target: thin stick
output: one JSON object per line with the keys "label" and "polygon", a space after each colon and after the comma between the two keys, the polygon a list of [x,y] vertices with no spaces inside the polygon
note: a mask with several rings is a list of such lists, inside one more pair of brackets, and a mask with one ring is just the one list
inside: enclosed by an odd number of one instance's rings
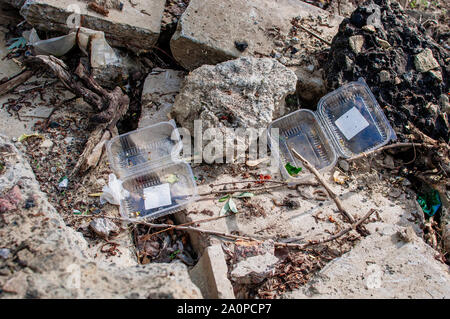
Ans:
{"label": "thin stick", "polygon": [[325,43],[329,46],[331,46],[332,43],[326,40],[313,32],[309,30],[303,26],[299,24],[297,26],[301,28],[304,31],[308,33],[318,39]]}
{"label": "thin stick", "polygon": [[[213,190],[209,192],[201,193],[200,192],[199,196],[206,196],[214,194],[224,194],[238,192],[247,192],[251,191],[255,192],[260,191],[265,191],[283,187],[286,186],[298,186],[305,185],[314,186],[318,186],[319,184],[311,181],[305,182],[291,183],[285,182],[271,181],[274,182],[275,182],[279,185],[269,186],[258,187],[246,188],[235,188],[224,190]],[[220,184],[216,184],[218,185],[212,185],[214,186],[212,187],[222,185]],[[260,181],[263,182],[270,182],[270,181]],[[235,182],[236,183],[244,183],[242,182]],[[250,182],[254,182],[256,181],[252,181]],[[234,182],[229,183],[231,184]]]}
{"label": "thin stick", "polygon": [[377,210],[373,209],[370,209],[369,212],[356,222],[351,226],[336,234],[328,238],[321,240],[312,242],[309,244],[314,244],[314,245],[326,243],[337,239],[341,237],[352,230],[356,229]]}
{"label": "thin stick", "polygon": [[9,92],[25,82],[32,77],[33,73],[33,71],[27,70],[11,78],[6,82],[0,85],[0,96],[1,96]]}
{"label": "thin stick", "polygon": [[[227,233],[186,226],[165,224],[155,224],[147,222],[123,218],[109,217],[105,216],[102,218],[106,218],[114,220],[123,221],[135,224],[139,224],[149,226],[155,228],[168,228],[186,231],[193,231],[216,236],[225,238],[229,239],[262,242],[261,240],[252,237],[235,235]],[[337,234],[325,239],[317,241],[311,241],[305,244],[299,244],[278,242],[274,242],[274,245],[278,247],[283,247],[300,249],[304,249],[310,246],[324,243],[335,240],[344,235],[350,231],[356,229],[368,218],[377,210],[371,209],[368,213],[356,222],[346,229]],[[87,215],[77,217],[91,217],[93,216]]]}
{"label": "thin stick", "polygon": [[424,144],[422,143],[394,143],[396,144],[387,145],[375,150],[373,150],[369,152],[363,153],[354,157],[347,159],[348,161],[352,161],[363,158],[367,157],[372,154],[376,153],[389,149],[403,147],[417,147],[421,146],[428,147],[432,147],[434,146]]}
{"label": "thin stick", "polygon": [[338,197],[333,191],[323,177],[312,164],[311,164],[302,156],[298,153],[295,149],[291,148],[291,151],[294,155],[296,157],[303,163],[305,167],[315,175],[317,179],[322,185],[326,190],[331,199],[334,201],[337,207],[342,214],[347,218],[349,222],[353,224],[355,222],[353,217],[346,211],[342,204],[342,203]]}

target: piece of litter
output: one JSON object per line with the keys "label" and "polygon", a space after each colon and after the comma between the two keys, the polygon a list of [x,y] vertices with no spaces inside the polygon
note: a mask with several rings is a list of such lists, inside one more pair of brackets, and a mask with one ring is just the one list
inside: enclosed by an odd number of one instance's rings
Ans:
{"label": "piece of litter", "polygon": [[171,184],[172,184],[176,183],[179,179],[178,178],[175,174],[170,174],[165,177],[165,181]]}
{"label": "piece of litter", "polygon": [[18,142],[21,142],[26,139],[30,137],[37,137],[43,139],[45,138],[41,135],[37,133],[33,133],[31,134],[23,134],[18,138]]}
{"label": "piece of litter", "polygon": [[68,176],[65,176],[59,180],[59,182],[58,187],[61,188],[67,188],[69,183],[69,181],[67,177]]}
{"label": "piece of litter", "polygon": [[104,192],[101,192],[97,193],[92,193],[87,196],[94,197],[100,197],[103,193]]}
{"label": "piece of litter", "polygon": [[122,185],[122,181],[118,179],[117,178],[114,174],[110,174],[109,177],[109,183],[102,188],[102,193],[100,197],[100,203],[103,204],[107,202],[114,205],[120,205],[121,200],[129,195],[129,192],[124,189]]}
{"label": "piece of litter", "polygon": [[290,176],[295,176],[302,171],[302,167],[296,167],[292,165],[292,164],[288,162],[285,166],[286,169]]}
{"label": "piece of litter", "polygon": [[171,205],[172,201],[170,191],[170,187],[169,183],[162,184],[146,188],[143,191],[144,197],[144,201],[145,209],[148,210],[165,206]]}
{"label": "piece of litter", "polygon": [[267,158],[263,158],[254,160],[250,160],[246,162],[246,165],[250,167],[258,166],[260,164],[267,161],[268,159],[269,161],[269,157],[265,157]]}
{"label": "piece of litter", "polygon": [[333,175],[333,179],[336,183],[341,185],[345,183],[345,182],[348,178],[348,177],[341,175],[340,175],[339,171],[335,171]]}

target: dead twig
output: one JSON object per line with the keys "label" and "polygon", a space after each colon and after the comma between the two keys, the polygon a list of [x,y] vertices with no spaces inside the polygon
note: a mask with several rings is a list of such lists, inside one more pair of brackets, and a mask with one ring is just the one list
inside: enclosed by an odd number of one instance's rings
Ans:
{"label": "dead twig", "polygon": [[344,216],[349,222],[353,224],[355,222],[353,217],[349,214],[343,206],[342,203],[338,197],[330,187],[323,177],[312,164],[297,152],[295,149],[291,148],[291,150],[295,157],[297,157],[309,171],[313,173],[317,179],[322,185],[326,190],[329,196],[335,203],[338,209]]}
{"label": "dead twig", "polygon": [[[258,187],[244,188],[235,188],[223,190],[213,190],[209,192],[201,193],[200,192],[199,196],[206,196],[216,194],[225,194],[237,192],[247,192],[251,191],[254,192],[271,190],[287,186],[300,186],[302,185],[317,186],[320,184],[312,182],[307,182],[289,183],[287,182],[271,181],[277,183],[278,185]],[[272,182],[268,180],[261,181],[265,183],[268,182]],[[213,185],[213,187],[216,186],[223,185],[226,183],[222,184]],[[257,181],[246,181],[249,182],[259,182]],[[242,182],[234,182],[235,183],[244,183]],[[229,184],[233,184],[233,182],[229,182],[231,183]]]}
{"label": "dead twig", "polygon": [[297,24],[297,26],[314,37],[318,39],[323,42],[329,46],[331,46],[332,43],[325,39],[321,37],[315,33],[306,28],[300,24]]}
{"label": "dead twig", "polygon": [[24,83],[29,79],[31,78],[34,73],[30,70],[29,70],[21,72],[17,75],[16,75],[11,78],[6,82],[0,85],[0,96],[1,96],[9,92],[14,89],[18,86]]}
{"label": "dead twig", "polygon": [[404,147],[421,147],[419,146],[426,147],[434,147],[433,145],[429,145],[421,143],[394,143],[396,144],[387,145],[375,150],[373,150],[369,152],[363,153],[354,157],[347,159],[349,161],[357,160],[363,158],[367,157],[370,155],[381,152],[388,149]]}
{"label": "dead twig", "polygon": [[38,55],[34,57],[30,57],[28,62],[37,62],[45,65],[51,70],[67,89],[73,93],[78,97],[82,97],[84,101],[93,107],[95,111],[100,112],[89,119],[98,125],[91,134],[85,146],[84,150],[71,173],[70,176],[80,173],[84,173],[91,168],[96,166],[99,162],[103,153],[103,147],[107,141],[112,137],[115,132],[115,127],[118,120],[127,112],[129,105],[129,97],[118,87],[111,91],[102,88],[87,71],[81,62],[72,76],[66,64],[61,60],[53,56]]}
{"label": "dead twig", "polygon": [[[134,224],[139,224],[148,226],[154,228],[163,228],[180,230],[185,231],[193,231],[233,240],[239,240],[252,241],[260,243],[262,240],[247,236],[235,235],[228,233],[198,228],[187,226],[178,225],[162,224],[156,224],[143,221],[136,220],[132,220],[124,218],[109,217],[105,216],[104,218],[106,218],[118,221],[128,222]],[[274,246],[281,247],[299,249],[305,249],[309,247],[309,246],[321,244],[335,240],[341,237],[352,230],[356,229],[376,211],[375,209],[371,209],[368,213],[361,218],[346,229],[337,234],[325,239],[317,241],[311,241],[305,244],[301,244],[278,242],[274,242]],[[77,216],[80,217],[93,217],[91,216],[85,215],[83,216]]]}

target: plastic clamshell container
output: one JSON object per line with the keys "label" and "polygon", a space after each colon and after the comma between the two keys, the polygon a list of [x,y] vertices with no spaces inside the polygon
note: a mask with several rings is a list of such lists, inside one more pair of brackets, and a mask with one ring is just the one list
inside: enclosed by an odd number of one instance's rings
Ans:
{"label": "plastic clamshell container", "polygon": [[113,171],[122,181],[122,186],[130,194],[120,202],[121,213],[125,218],[136,219],[153,219],[176,212],[197,199],[197,186],[190,165],[178,158],[182,147],[180,135],[173,121],[162,122],[118,136],[110,140],[107,145],[108,158]]}
{"label": "plastic clamshell container", "polygon": [[[286,179],[297,180],[303,178],[301,173],[297,176],[291,176],[284,167],[288,162],[297,167],[303,167],[301,161],[294,157],[290,149],[293,148],[319,170],[327,170],[333,167],[339,157],[348,158],[376,149],[385,145],[392,139],[396,139],[396,135],[372,93],[362,78],[356,82],[352,82],[324,96],[318,103],[318,110],[314,112],[306,109],[301,109],[280,118],[271,123],[268,129],[268,139],[272,150],[279,159],[281,172]],[[278,129],[278,136],[272,133],[272,128]],[[279,150],[272,146],[278,144]]]}

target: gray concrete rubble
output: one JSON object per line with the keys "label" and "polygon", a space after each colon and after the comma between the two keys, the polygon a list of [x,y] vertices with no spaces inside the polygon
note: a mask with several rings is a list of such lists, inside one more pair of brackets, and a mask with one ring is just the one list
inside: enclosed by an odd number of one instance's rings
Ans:
{"label": "gray concrete rubble", "polygon": [[109,9],[109,15],[105,16],[94,11],[88,9],[88,2],[77,0],[29,0],[22,3],[22,1],[14,1],[13,5],[21,6],[21,14],[29,23],[38,29],[57,31],[67,33],[80,25],[79,22],[82,17],[83,27],[105,32],[105,36],[112,45],[132,49],[136,51],[144,51],[151,50],[153,46],[156,42],[160,34],[161,22],[165,1],[161,0],[138,1],[134,7],[128,1],[123,1],[123,10],[118,10],[113,8]]}
{"label": "gray concrete rubble", "polygon": [[348,253],[332,261],[323,269],[303,288],[285,295],[289,298],[427,298],[441,299],[450,297],[450,276],[448,266],[435,259],[436,252],[412,231],[407,228],[391,225],[377,225],[376,231],[371,235],[365,238]]}
{"label": "gray concrete rubble", "polygon": [[154,68],[146,78],[142,92],[141,103],[142,101],[142,109],[138,127],[141,128],[163,121],[169,120],[169,114],[171,111],[176,96],[179,92],[184,78],[184,73],[180,71],[168,69]]}
{"label": "gray concrete rubble", "polygon": [[0,246],[2,250],[0,261],[0,286],[2,290],[2,298],[202,298],[199,290],[192,282],[185,266],[180,263],[139,265],[135,262],[123,267],[111,262],[96,262],[94,256],[96,251],[89,248],[85,239],[81,234],[65,224],[60,215],[48,201],[46,195],[40,191],[39,186],[30,167],[14,144],[8,142],[6,137],[0,136],[0,151],[9,154],[6,164],[6,171],[0,176],[0,194],[5,194],[15,187],[16,191],[9,196],[12,201],[18,201],[17,206],[22,207],[26,199],[33,199],[35,205],[28,209],[10,210],[2,213],[2,220],[0,224]]}
{"label": "gray concrete rubble", "polygon": [[[316,7],[301,1],[291,0],[263,0],[257,1],[235,0],[225,1],[214,0],[210,1],[192,0],[179,21],[177,29],[171,41],[171,48],[175,58],[186,69],[192,70],[204,64],[214,64],[239,57],[243,55],[264,56],[276,56],[280,58],[284,56],[279,49],[283,47],[288,47],[293,43],[295,47],[307,52],[307,46],[313,46],[317,40],[304,31],[295,38],[288,35],[292,27],[291,20],[295,17],[305,18],[304,27],[313,29],[322,37],[331,40],[343,18],[329,13]],[[298,57],[285,56],[287,62]]]}
{"label": "gray concrete rubble", "polygon": [[254,256],[243,260],[236,264],[234,268],[231,273],[232,280],[239,284],[256,284],[261,282],[265,279],[269,277],[274,273],[276,264],[280,259],[269,253],[265,253],[267,254]]}
{"label": "gray concrete rubble", "polygon": [[220,244],[208,246],[204,251],[201,257],[193,269],[189,271],[192,280],[200,289],[205,298],[224,299],[234,299],[234,294],[232,285],[227,276],[228,272],[228,268],[225,259],[224,253]]}
{"label": "gray concrete rubble", "polygon": [[[191,72],[186,78],[180,92],[176,97],[171,114],[182,127],[187,129],[194,137],[194,120],[202,120],[202,131],[205,132],[209,128],[216,128],[225,136],[227,128],[266,128],[272,120],[285,113],[285,99],[288,94],[294,93],[297,79],[294,73],[274,59],[264,58],[243,57],[235,60],[223,62],[215,66],[205,65]],[[214,158],[218,158],[222,155],[218,154]]]}

